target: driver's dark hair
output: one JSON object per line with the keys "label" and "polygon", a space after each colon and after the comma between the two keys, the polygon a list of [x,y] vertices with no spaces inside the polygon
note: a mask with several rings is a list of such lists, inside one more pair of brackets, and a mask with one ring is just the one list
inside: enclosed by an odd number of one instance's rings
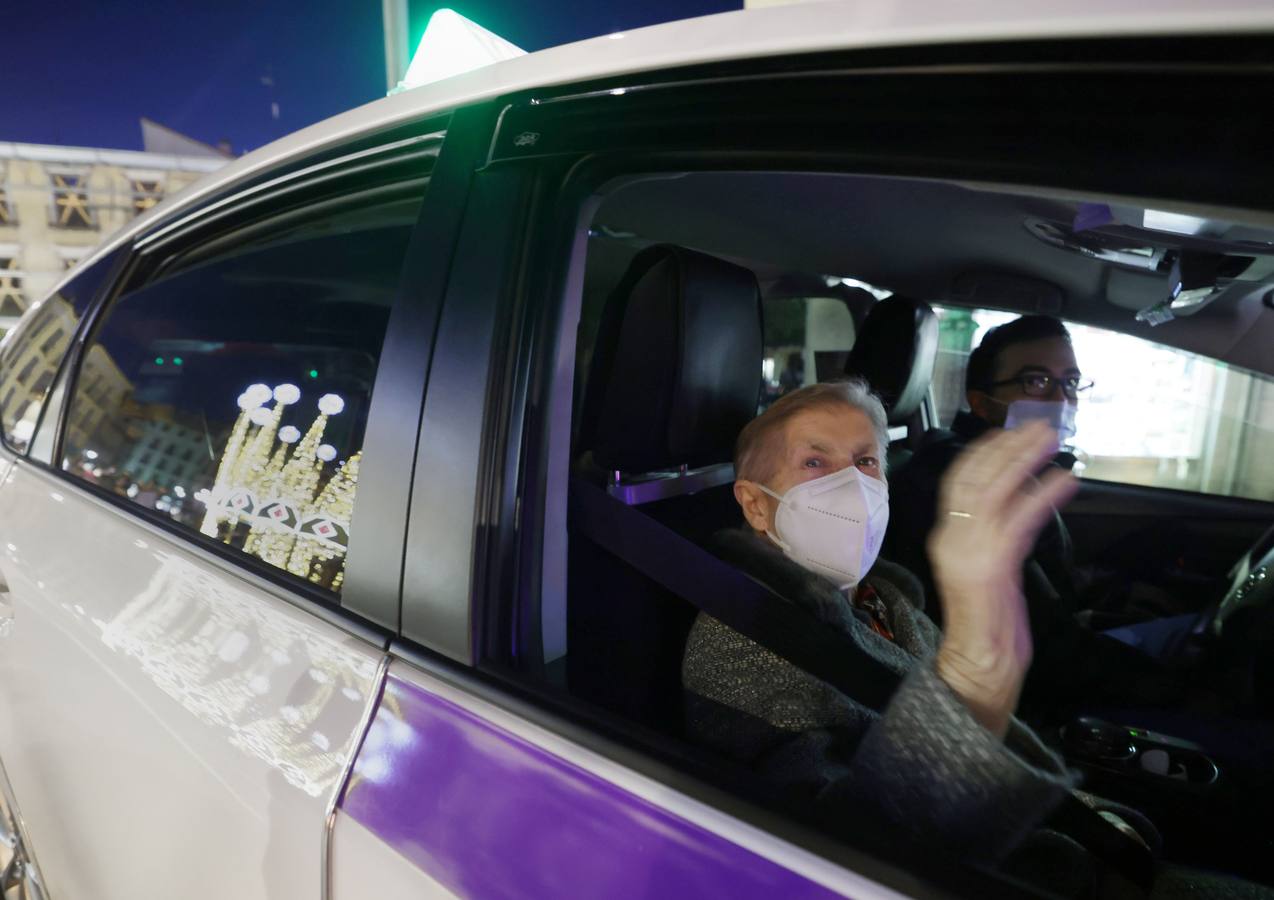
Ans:
{"label": "driver's dark hair", "polygon": [[966,390],[977,390],[990,393],[995,377],[996,365],[1000,354],[1009,346],[1047,338],[1060,337],[1070,341],[1071,337],[1062,321],[1054,317],[1042,315],[1027,315],[989,330],[980,343],[970,354],[966,371]]}

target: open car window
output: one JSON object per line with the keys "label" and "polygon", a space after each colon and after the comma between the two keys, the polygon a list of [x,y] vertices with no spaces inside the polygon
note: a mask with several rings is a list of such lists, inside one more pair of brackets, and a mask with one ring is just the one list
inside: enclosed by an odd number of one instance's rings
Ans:
{"label": "open car window", "polygon": [[[883,303],[921,318],[936,312],[937,357],[931,380],[922,372],[924,405],[889,423],[900,454],[899,484],[908,456],[949,425],[963,398],[963,363],[987,329],[1027,312],[1048,310],[1070,323],[1082,371],[1099,385],[1081,400],[1078,448],[1083,477],[1271,499],[1268,475],[1258,462],[1269,436],[1268,377],[1239,367],[1252,356],[1216,327],[1272,283],[1253,249],[1269,233],[1240,229],[1231,253],[1217,240],[1211,286],[1178,307],[1159,344],[1130,335],[1152,327],[1137,314],[1172,297],[1185,246],[1178,236],[1117,224],[1106,237],[1070,233],[1083,201],[952,184],[830,173],[698,172],[671,179],[638,179],[610,188],[589,225],[579,291],[568,297],[559,353],[575,365],[559,366],[548,465],[539,612],[546,683],[575,706],[697,774],[712,773],[745,798],[820,829],[816,805],[785,804],[762,767],[734,757],[689,727],[683,676],[688,644],[704,607],[672,588],[665,559],[625,557],[610,539],[623,521],[646,520],[724,562],[721,537],[744,525],[733,491],[735,443],[744,424],[780,397],[809,384],[845,378],[857,364],[873,368],[873,386],[892,401],[917,391],[908,373],[922,356],[918,326],[864,363],[864,334],[890,341],[890,329],[873,331],[871,312]],[[607,525],[569,511],[601,493],[630,510]],[[866,814],[841,823],[850,847],[876,824]],[[1059,718],[1036,722],[1060,750]],[[1048,241],[1031,224],[1053,222]],[[571,428],[559,428],[568,409]]]}

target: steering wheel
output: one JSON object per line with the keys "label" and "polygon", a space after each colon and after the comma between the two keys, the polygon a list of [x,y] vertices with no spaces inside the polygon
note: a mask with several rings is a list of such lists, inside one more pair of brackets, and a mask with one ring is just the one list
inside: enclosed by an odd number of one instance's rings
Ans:
{"label": "steering wheel", "polygon": [[1200,622],[1195,628],[1195,633],[1219,639],[1223,634],[1226,623],[1242,610],[1274,606],[1274,527],[1270,527],[1261,537],[1239,560],[1231,571],[1231,586],[1226,594]]}

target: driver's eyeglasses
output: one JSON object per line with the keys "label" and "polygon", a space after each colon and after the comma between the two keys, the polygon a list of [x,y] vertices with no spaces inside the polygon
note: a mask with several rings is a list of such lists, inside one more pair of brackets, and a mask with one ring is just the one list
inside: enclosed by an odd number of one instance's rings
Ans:
{"label": "driver's eyeglasses", "polygon": [[1077,399],[1078,394],[1094,387],[1094,381],[1076,376],[1069,376],[1059,379],[1044,373],[1024,373],[1005,380],[992,383],[992,387],[1006,386],[1012,384],[1018,385],[1027,397],[1046,397],[1051,395],[1055,385],[1059,386],[1066,397],[1070,399]]}

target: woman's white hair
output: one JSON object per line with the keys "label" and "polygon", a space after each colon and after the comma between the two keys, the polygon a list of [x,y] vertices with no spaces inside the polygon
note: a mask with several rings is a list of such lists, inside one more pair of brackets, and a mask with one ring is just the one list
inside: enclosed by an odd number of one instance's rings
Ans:
{"label": "woman's white hair", "polygon": [[764,412],[745,426],[736,443],[735,461],[736,479],[766,482],[772,473],[773,454],[766,452],[771,438],[792,416],[807,409],[833,405],[845,405],[858,410],[868,417],[876,434],[882,475],[885,471],[885,455],[889,445],[888,418],[882,402],[863,378],[851,378],[842,381],[815,383],[782,396]]}

